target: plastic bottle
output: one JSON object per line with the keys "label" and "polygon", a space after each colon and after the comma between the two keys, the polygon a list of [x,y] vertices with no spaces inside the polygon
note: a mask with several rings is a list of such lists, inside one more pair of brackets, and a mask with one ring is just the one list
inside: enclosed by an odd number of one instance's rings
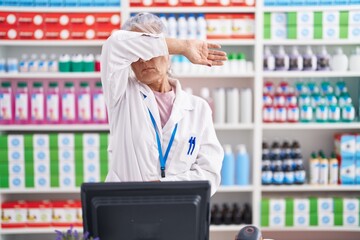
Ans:
{"label": "plastic bottle", "polygon": [[210,91],[209,88],[201,88],[200,92],[200,96],[207,101],[213,113],[214,116],[214,101],[211,97],[210,95]]}
{"label": "plastic bottle", "polygon": [[275,58],[271,51],[269,47],[266,46],[264,50],[264,54],[263,65],[264,71],[271,71],[275,70]]}
{"label": "plastic bottle", "polygon": [[310,184],[319,184],[320,164],[319,158],[317,157],[315,152],[314,151],[311,155],[311,158],[309,159],[310,167]]}
{"label": "plastic bottle", "polygon": [[283,164],[284,178],[283,183],[287,185],[291,185],[294,184],[295,181],[294,176],[293,165],[293,161],[288,153],[283,156]]}
{"label": "plastic bottle", "polygon": [[239,73],[245,73],[246,71],[246,57],[244,53],[238,53],[237,56],[236,60],[237,62],[238,67],[237,68]]}
{"label": "plastic bottle", "polygon": [[15,122],[18,123],[26,124],[29,122],[30,108],[29,95],[28,91],[27,84],[26,82],[19,82],[18,81],[17,86],[15,93]]}
{"label": "plastic bottle", "polygon": [[310,46],[307,46],[305,53],[305,55],[303,57],[303,70],[308,71],[315,71],[317,67],[317,59],[315,55],[314,55],[312,50]]}
{"label": "plastic bottle", "polygon": [[270,185],[272,183],[273,175],[272,171],[271,170],[271,162],[267,154],[262,154],[262,185]]}
{"label": "plastic bottle", "polygon": [[86,72],[94,72],[95,70],[95,58],[93,54],[85,54],[83,58],[83,71]]}
{"label": "plastic bottle", "polygon": [[28,55],[26,54],[22,54],[21,59],[19,63],[19,72],[29,72],[29,62]]}
{"label": "plastic bottle", "polygon": [[89,123],[91,120],[91,96],[89,84],[88,82],[82,82],[81,81],[80,86],[77,96],[78,112],[77,110],[78,121],[84,123]]}
{"label": "plastic bottle", "polygon": [[43,84],[40,82],[34,82],[31,94],[31,122],[34,123],[39,124],[44,123],[45,119],[45,100]]}
{"label": "plastic bottle", "polygon": [[270,150],[269,146],[267,142],[263,141],[262,144],[262,155],[265,156],[265,157],[270,159]]}
{"label": "plastic bottle", "polygon": [[207,38],[207,25],[204,14],[200,13],[202,14],[198,14],[198,16],[196,20],[197,22],[197,38],[201,40],[206,40]]}
{"label": "plastic bottle", "polygon": [[329,161],[329,184],[335,185],[338,184],[339,174],[339,163],[334,152],[332,152],[331,157]]}
{"label": "plastic bottle", "polygon": [[232,52],[228,56],[228,61],[226,61],[228,64],[229,68],[229,72],[233,73],[237,73],[239,71],[238,67],[238,63],[236,59],[236,54]]}
{"label": "plastic bottle", "polygon": [[60,100],[58,84],[57,82],[50,82],[46,93],[46,119],[48,123],[53,124],[59,123],[60,119],[61,119],[60,114]]}
{"label": "plastic bottle", "polygon": [[333,55],[330,62],[330,66],[333,72],[334,71],[347,71],[349,65],[347,56],[343,53],[343,51],[341,47],[338,47],[336,50],[335,55]]}
{"label": "plastic bottle", "polygon": [[187,20],[185,16],[185,14],[180,14],[178,17],[178,30],[179,38],[182,39],[186,39],[188,36],[188,25]]}
{"label": "plastic bottle", "polygon": [[252,123],[252,92],[250,88],[244,88],[246,89],[242,89],[240,93],[240,123]]}
{"label": "plastic bottle", "polygon": [[355,109],[353,105],[352,104],[348,104],[344,106],[341,109],[341,120],[344,122],[351,122],[355,120]]}
{"label": "plastic bottle", "polygon": [[280,185],[284,183],[284,173],[282,167],[282,162],[280,158],[280,155],[276,155],[274,156],[273,171],[273,184],[278,185]]}
{"label": "plastic bottle", "polygon": [[321,51],[317,58],[317,70],[320,71],[329,71],[330,69],[330,62],[331,56],[329,55],[325,46],[322,46]]}
{"label": "plastic bottle", "polygon": [[280,71],[285,71],[289,70],[289,56],[287,55],[283,46],[279,46],[278,51],[278,52],[275,56],[275,70]]}
{"label": "plastic bottle", "polygon": [[238,124],[239,122],[239,90],[236,88],[230,88],[226,90],[226,122],[232,124]]}
{"label": "plastic bottle", "polygon": [[224,88],[216,88],[214,92],[214,108],[215,112],[214,117],[214,123],[220,124],[224,124],[225,122],[225,106],[226,108],[225,101],[225,92]]}
{"label": "plastic bottle", "polygon": [[304,184],[306,180],[306,172],[303,163],[302,155],[301,154],[297,154],[293,157],[295,158],[294,180],[295,184]]}
{"label": "plastic bottle", "polygon": [[9,58],[7,61],[7,72],[10,73],[18,73],[18,60],[15,58]]}
{"label": "plastic bottle", "polygon": [[63,90],[61,96],[61,112],[62,122],[67,123],[74,123],[76,120],[76,109],[75,90],[73,82],[65,82]]}
{"label": "plastic bottle", "polygon": [[0,94],[0,124],[9,124],[13,123],[14,118],[13,113],[14,112],[13,105],[13,98],[12,93],[11,82],[3,82],[1,83]]}
{"label": "plastic bottle", "polygon": [[101,56],[99,53],[97,56],[96,54],[95,61],[95,72],[100,72],[101,68],[100,69]]}
{"label": "plastic bottle", "polygon": [[311,122],[313,119],[313,108],[311,106],[307,105],[302,105],[300,108],[300,122]]}
{"label": "plastic bottle", "polygon": [[328,184],[329,174],[329,162],[325,155],[321,150],[319,153],[320,168],[319,179],[319,184],[323,185],[327,185]]}
{"label": "plastic bottle", "polygon": [[317,106],[315,112],[315,118],[316,122],[324,122],[328,121],[328,112],[329,114],[328,106],[325,105],[325,104],[321,104]]}
{"label": "plastic bottle", "polygon": [[70,72],[70,68],[71,64],[70,57],[68,54],[61,54],[59,58],[59,72]]}
{"label": "plastic bottle", "polygon": [[5,73],[6,71],[6,60],[5,59],[0,57],[0,73]]}
{"label": "plastic bottle", "polygon": [[160,19],[166,28],[167,30],[167,34],[169,34],[168,24],[166,16],[164,13],[160,13],[159,16]]}
{"label": "plastic bottle", "polygon": [[237,150],[235,168],[235,181],[236,185],[240,185],[244,186],[245,185],[249,185],[250,173],[250,162],[249,158],[245,145],[241,144],[237,146]]}
{"label": "plastic bottle", "polygon": [[273,159],[275,155],[276,156],[278,155],[280,159],[281,149],[278,141],[277,140],[273,142],[271,146],[271,156]]}
{"label": "plastic bottle", "polygon": [[72,55],[70,64],[71,64],[70,70],[72,71],[70,72],[82,72],[84,69],[84,65],[83,56],[80,54],[76,54]]}
{"label": "plastic bottle", "polygon": [[300,145],[298,141],[294,140],[291,145],[291,156],[292,158],[296,158],[296,156],[300,156],[302,159],[301,153],[301,149]]}
{"label": "plastic bottle", "polygon": [[94,91],[93,89],[92,94],[92,107],[93,105],[92,113],[92,118],[94,122],[99,123],[106,123],[107,121],[107,117],[105,101],[104,96],[102,89],[102,85],[101,81],[99,81],[95,83]]}
{"label": "plastic bottle", "polygon": [[330,106],[329,104],[328,111],[328,121],[331,122],[339,122],[341,119],[341,112],[340,107],[336,104],[331,104]]}
{"label": "plastic bottle", "polygon": [[58,72],[59,70],[59,66],[58,66],[59,64],[57,59],[56,54],[51,54],[50,56],[50,60],[48,62],[48,71],[51,72]]}
{"label": "plastic bottle", "polygon": [[349,63],[349,70],[352,71],[360,71],[360,47],[356,47],[355,53],[350,56]]}
{"label": "plastic bottle", "polygon": [[178,28],[178,23],[176,19],[174,14],[169,14],[168,21],[168,25],[169,37],[172,38],[177,38],[178,32],[177,34]]}
{"label": "plastic bottle", "polygon": [[29,69],[29,72],[38,72],[39,70],[39,65],[38,56],[36,54],[32,54],[29,61],[28,65]]}
{"label": "plastic bottle", "polygon": [[280,153],[282,157],[286,156],[287,155],[290,159],[291,149],[289,142],[286,139],[281,146],[281,153]]}
{"label": "plastic bottle", "polygon": [[289,70],[292,71],[301,71],[303,68],[303,59],[299,52],[297,47],[295,46],[293,46],[292,51],[289,58]]}
{"label": "plastic bottle", "polygon": [[194,14],[189,14],[188,17],[187,21],[188,37],[190,39],[196,39],[197,37],[197,22]]}
{"label": "plastic bottle", "polygon": [[224,158],[221,171],[221,185],[234,185],[235,183],[235,162],[233,154],[230,145],[224,145]]}

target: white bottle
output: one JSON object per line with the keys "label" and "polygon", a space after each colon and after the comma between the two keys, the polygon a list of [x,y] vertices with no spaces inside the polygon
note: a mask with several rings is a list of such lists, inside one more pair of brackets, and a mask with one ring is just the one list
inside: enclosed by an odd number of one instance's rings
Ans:
{"label": "white bottle", "polygon": [[177,26],[178,24],[174,14],[170,14],[167,21],[168,25],[168,30],[170,39],[171,38],[177,38],[177,31],[178,27]]}
{"label": "white bottle", "polygon": [[21,59],[19,63],[19,71],[22,72],[28,72],[29,70],[29,62],[28,55],[26,54],[22,54]]}
{"label": "white bottle", "polygon": [[340,47],[339,46],[336,50],[336,51],[335,55],[333,55],[330,62],[330,66],[333,72],[334,71],[347,71],[348,66],[349,66],[348,62],[348,58],[347,57],[343,52],[342,48]]}
{"label": "white bottle", "polygon": [[267,45],[264,50],[264,54],[263,65],[264,70],[267,71],[265,70],[271,71],[275,70],[275,58],[270,49]]}
{"label": "white bottle", "polygon": [[200,92],[200,96],[207,101],[210,107],[212,112],[212,117],[214,114],[214,101],[210,96],[210,92],[209,88],[208,88],[204,87],[206,88],[201,88]]}
{"label": "white bottle", "polygon": [[187,39],[188,27],[187,18],[186,20],[185,14],[180,14],[178,18],[178,30],[179,38],[182,39]]}
{"label": "white bottle", "polygon": [[225,122],[225,92],[224,88],[216,88],[214,92],[214,123],[220,124],[224,124]]}
{"label": "white bottle", "polygon": [[181,74],[181,56],[179,55],[175,55],[171,56],[171,70],[172,74],[176,75]]}
{"label": "white bottle", "polygon": [[350,56],[349,65],[349,70],[352,71],[360,71],[360,47],[356,47],[356,49],[355,53]]}
{"label": "white bottle", "polygon": [[29,72],[38,72],[38,61],[37,56],[36,54],[33,54],[32,53],[31,58],[29,62]]}
{"label": "white bottle", "polygon": [[0,58],[0,73],[5,73],[6,71],[6,62],[5,58]]}
{"label": "white bottle", "polygon": [[8,58],[7,61],[7,69],[8,73],[18,73],[18,59],[16,58]]}
{"label": "white bottle", "polygon": [[250,88],[246,88],[241,90],[240,101],[240,123],[252,123],[252,92]]}
{"label": "white bottle", "polygon": [[289,60],[289,70],[292,71],[301,71],[303,68],[303,59],[299,52],[297,47],[295,46],[293,46],[291,54]]}
{"label": "white bottle", "polygon": [[196,39],[197,37],[197,22],[194,14],[189,14],[187,21],[188,37],[190,39]]}
{"label": "white bottle", "polygon": [[305,53],[303,57],[303,70],[308,71],[316,71],[317,65],[317,59],[312,50],[310,46],[307,46]]}
{"label": "white bottle", "polygon": [[51,54],[50,56],[50,60],[48,62],[48,68],[49,72],[58,72],[58,62],[56,54]]}
{"label": "white bottle", "polygon": [[287,55],[283,46],[279,46],[278,51],[278,52],[275,56],[275,69],[278,71],[287,71],[289,68],[289,56]]}
{"label": "white bottle", "polygon": [[236,88],[231,88],[226,90],[226,122],[230,124],[238,124],[239,122],[239,90]]}
{"label": "white bottle", "polygon": [[206,40],[207,38],[207,25],[204,14],[199,14],[196,20],[197,22],[197,38],[201,40]]}
{"label": "white bottle", "polygon": [[246,71],[246,57],[244,53],[238,53],[236,59],[236,60],[238,64],[238,70],[239,68],[238,72],[243,73],[247,72]]}
{"label": "white bottle", "polygon": [[159,17],[162,22],[164,25],[167,31],[167,34],[169,34],[169,30],[167,20],[166,15],[162,13],[163,14],[159,14]]}
{"label": "white bottle", "polygon": [[48,72],[48,63],[46,54],[42,54],[40,57],[40,59],[38,63],[38,71],[41,72]]}

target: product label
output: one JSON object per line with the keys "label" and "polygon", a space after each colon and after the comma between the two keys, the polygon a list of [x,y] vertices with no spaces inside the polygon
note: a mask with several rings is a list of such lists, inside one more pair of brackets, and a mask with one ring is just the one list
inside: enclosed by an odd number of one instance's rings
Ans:
{"label": "product label", "polygon": [[11,111],[12,113],[11,106],[11,95],[9,94],[0,93],[0,120],[11,120]]}
{"label": "product label", "polygon": [[62,117],[63,119],[68,121],[75,120],[75,95],[71,93],[69,94],[65,93],[62,97]]}
{"label": "product label", "polygon": [[48,96],[47,94],[46,104],[46,108],[47,120],[51,122],[54,121],[59,121],[59,96],[56,94],[49,94]]}
{"label": "product label", "polygon": [[53,210],[52,221],[56,223],[66,223],[64,224],[74,223],[76,220],[76,209],[74,208],[67,208],[69,209],[63,208],[56,208],[54,209]]}
{"label": "product label", "polygon": [[49,209],[39,209],[33,208],[35,209],[28,209],[28,214],[27,219],[28,223],[46,224],[50,224],[51,223],[52,215],[52,209],[48,208]]}
{"label": "product label", "polygon": [[294,182],[294,172],[290,171],[291,172],[285,172],[284,177],[284,183],[287,184],[293,184]]}
{"label": "product label", "polygon": [[262,183],[265,184],[271,184],[273,175],[272,172],[273,171],[263,171],[262,174]]}
{"label": "product label", "polygon": [[2,209],[1,218],[2,216],[2,224],[7,224],[26,223],[26,218],[27,210],[22,208],[15,208],[11,209]]}
{"label": "product label", "polygon": [[31,99],[31,112],[32,120],[44,120],[44,95],[42,94],[32,94]]}
{"label": "product label", "polygon": [[284,180],[284,173],[282,172],[274,172],[273,175],[273,182],[277,184],[282,184]]}
{"label": "product label", "polygon": [[105,121],[106,119],[106,108],[104,96],[103,94],[94,94],[93,97],[93,111],[94,121]]}
{"label": "product label", "polygon": [[304,170],[298,170],[300,171],[295,171],[295,175],[294,178],[296,179],[294,179],[296,183],[304,183],[305,181],[306,174]]}
{"label": "product label", "polygon": [[15,119],[18,120],[27,120],[28,112],[28,96],[27,94],[19,93],[21,94],[16,94],[15,101]]}
{"label": "product label", "polygon": [[91,118],[90,98],[90,94],[80,94],[78,97],[78,112],[79,120],[82,121],[89,121]]}

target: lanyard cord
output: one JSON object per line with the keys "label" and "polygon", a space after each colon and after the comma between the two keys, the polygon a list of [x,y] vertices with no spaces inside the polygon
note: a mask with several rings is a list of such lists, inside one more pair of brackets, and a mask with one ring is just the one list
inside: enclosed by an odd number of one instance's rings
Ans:
{"label": "lanyard cord", "polygon": [[150,110],[148,109],[153,126],[156,134],[157,143],[159,155],[160,164],[161,176],[163,178],[165,178],[165,165],[171,148],[176,134],[178,124],[177,122],[173,130],[168,146],[166,150],[165,155],[163,155],[162,147],[160,139],[156,122]]}

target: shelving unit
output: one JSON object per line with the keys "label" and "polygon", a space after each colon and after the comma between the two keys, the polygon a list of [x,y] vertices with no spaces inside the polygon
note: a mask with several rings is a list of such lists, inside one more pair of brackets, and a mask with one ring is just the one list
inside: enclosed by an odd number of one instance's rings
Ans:
{"label": "shelving unit", "polygon": [[[227,187],[220,187],[215,197],[231,201],[249,201],[252,205],[254,225],[260,226],[260,202],[263,195],[271,195],[282,196],[294,194],[310,194],[318,196],[327,196],[332,194],[343,195],[349,193],[359,196],[360,186],[261,186],[261,143],[264,138],[272,141],[274,137],[310,139],[304,142],[305,148],[304,158],[307,158],[310,147],[322,147],[329,142],[321,141],[338,131],[343,132],[350,131],[360,132],[360,123],[295,123],[271,124],[262,122],[262,92],[264,79],[268,80],[288,79],[292,81],[299,79],[312,79],[316,81],[325,78],[345,78],[355,82],[360,80],[360,72],[266,72],[262,70],[263,50],[264,46],[294,45],[303,47],[308,45],[313,46],[319,46],[324,45],[330,48],[334,46],[345,46],[354,47],[360,44],[359,40],[263,40],[263,12],[321,11],[326,10],[360,10],[360,6],[343,6],[335,7],[331,6],[291,7],[263,7],[263,0],[258,0],[255,7],[198,7],[194,8],[184,7],[155,7],[149,8],[129,7],[129,0],[121,0],[121,7],[67,8],[44,8],[0,7],[0,11],[28,11],[51,12],[107,12],[120,11],[122,23],[128,18],[131,13],[143,12],[162,13],[254,13],[256,17],[256,30],[255,39],[212,39],[208,41],[220,44],[225,48],[237,49],[239,51],[246,49],[252,53],[254,61],[254,72],[242,74],[221,73],[201,74],[186,74],[175,76],[194,85],[196,80],[201,85],[206,85],[210,82],[220,84],[224,81],[233,86],[245,85],[253,89],[253,124],[215,124],[215,128],[221,141],[229,142],[233,145],[245,142],[250,150],[251,165],[251,185],[244,187],[237,186]],[[266,238],[285,239],[284,235],[275,235],[279,233],[305,233],[308,239],[319,239],[320,234],[330,240],[336,238],[340,239],[344,233],[350,233],[354,236],[359,236],[360,228],[336,227],[319,227],[297,228],[262,228]],[[10,41],[0,40],[0,55],[3,49],[22,47],[27,48],[44,46],[57,49],[68,48],[95,49],[100,50],[104,40],[50,41]],[[75,124],[71,125],[0,125],[0,132],[32,132],[37,131],[44,132],[65,131],[108,131],[108,126],[104,124],[92,124],[82,125]],[[17,74],[0,74],[0,80],[5,79],[15,80],[20,79],[100,79],[100,73],[21,73]],[[21,197],[48,195],[60,196],[79,195],[79,189],[9,190],[0,189],[0,202],[9,198]],[[18,230],[0,229],[0,239],[11,240],[18,235],[30,234],[40,240],[43,234],[53,234],[54,228],[45,228],[43,229],[25,229],[20,232]],[[211,240],[224,239],[232,236],[241,229],[242,225],[210,226]],[[297,239],[291,237],[286,240]]]}

